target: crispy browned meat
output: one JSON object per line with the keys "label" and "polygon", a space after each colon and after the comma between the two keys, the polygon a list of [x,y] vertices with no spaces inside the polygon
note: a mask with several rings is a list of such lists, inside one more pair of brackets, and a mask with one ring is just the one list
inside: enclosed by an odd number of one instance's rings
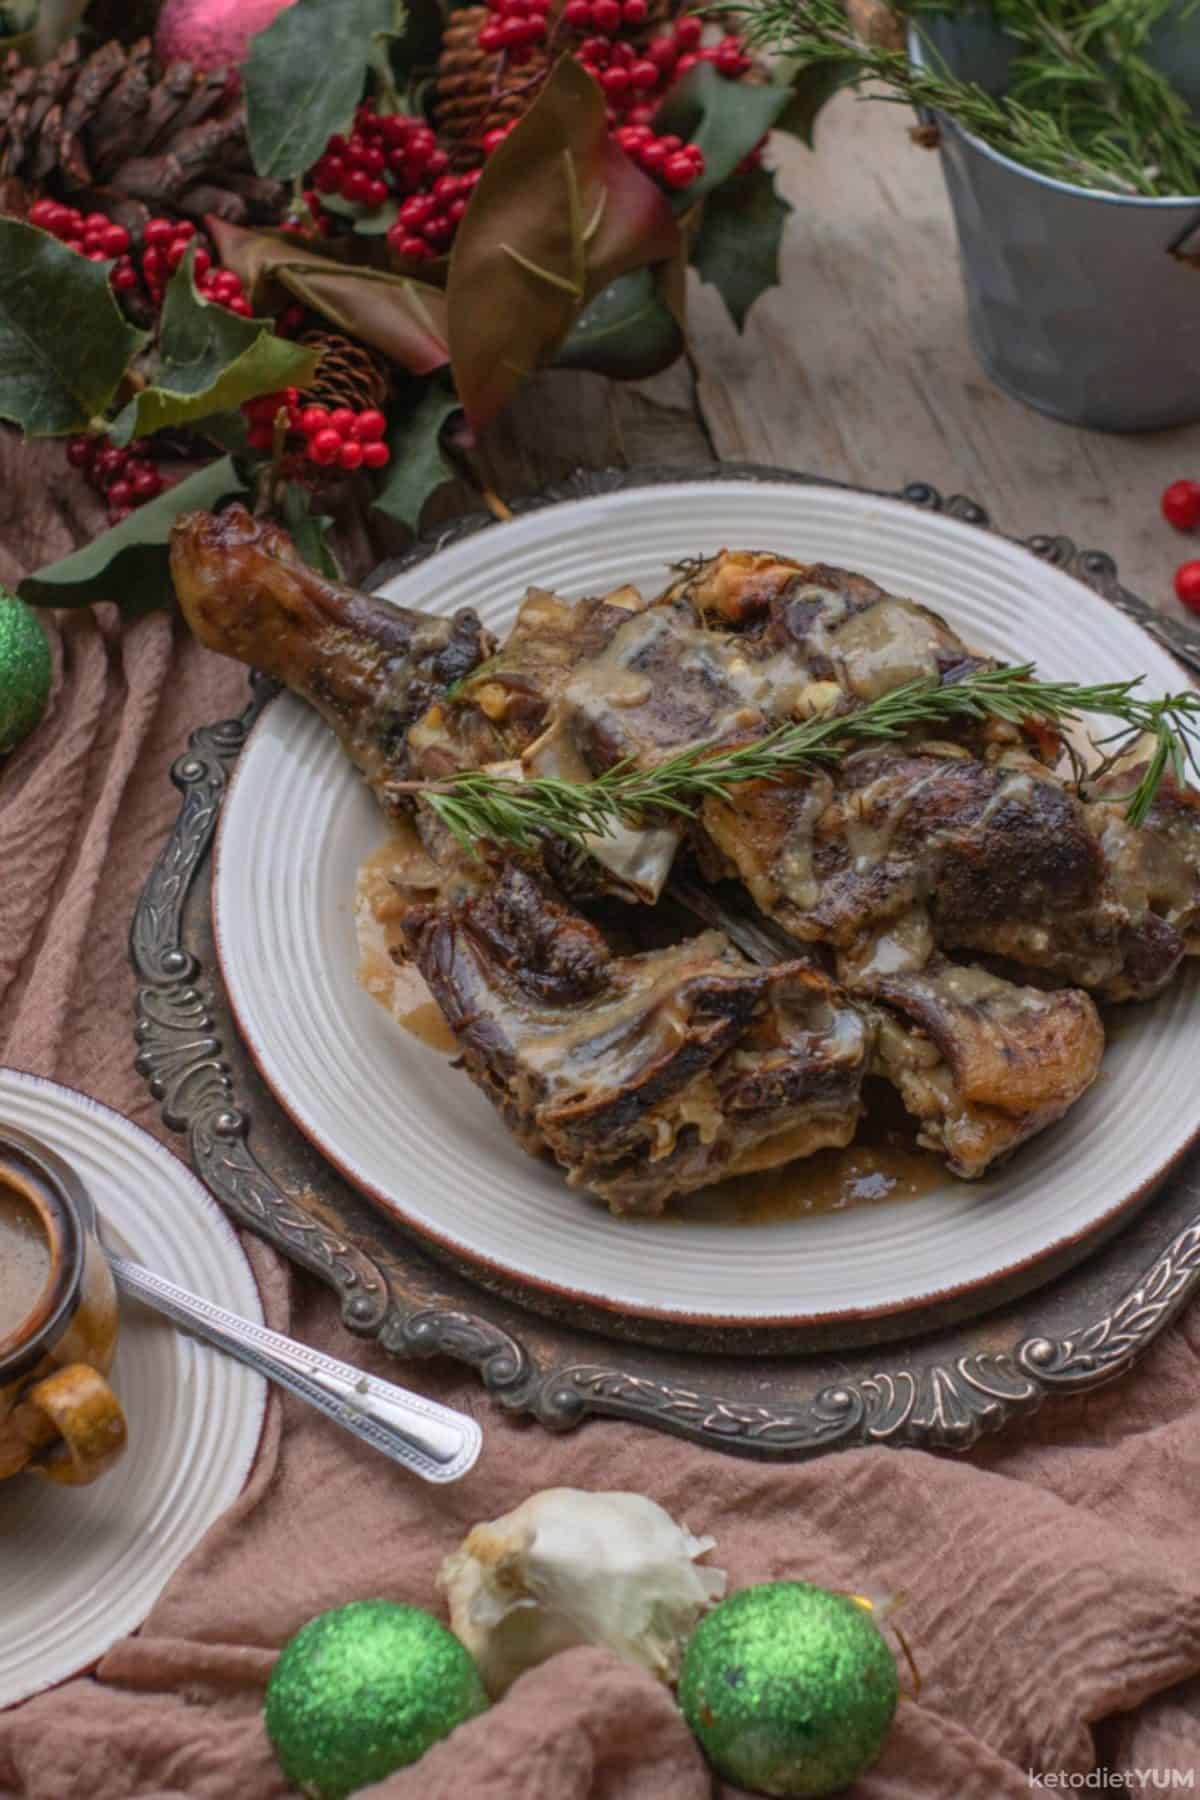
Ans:
{"label": "crispy browned meat", "polygon": [[878,1071],[892,1081],[921,1127],[920,1142],[942,1153],[954,1173],[970,1178],[983,1174],[994,1162],[1065,1113],[1096,1079],[1104,1047],[1104,1032],[1094,1005],[1085,994],[1070,989],[1050,993],[1013,984],[978,968],[960,966],[935,955],[918,972],[863,975],[853,989],[880,1002],[882,1013],[876,1051]]}
{"label": "crispy browned meat", "polygon": [[180,518],[171,535],[171,570],[180,605],[194,633],[204,644],[280,679],[317,709],[331,726],[387,811],[398,806],[392,785],[406,775],[408,730],[437,696],[475,667],[492,649],[492,640],[469,609],[445,618],[410,611],[328,580],[303,563],[285,531],[235,505],[220,514],[194,513]]}
{"label": "crispy browned meat", "polygon": [[658,1212],[671,1194],[689,1191],[732,1171],[772,1166],[822,1147],[849,1142],[857,1124],[871,1034],[822,974],[798,962],[766,970],[752,966],[715,931],[670,948],[626,957],[614,956],[600,932],[538,878],[510,864],[491,887],[456,904],[414,908],[404,923],[413,956],[462,1048],[465,1064],[527,1150],[552,1155],[575,1186],[587,1187],[619,1211]]}
{"label": "crispy browned meat", "polygon": [[[622,955],[551,879],[559,871],[576,894],[656,899],[685,832],[671,819],[595,842],[586,882],[548,846],[543,869],[499,856],[467,866],[426,807],[417,810],[426,848],[444,870],[441,893],[414,897],[404,926],[411,952],[462,1047],[466,1066],[524,1144],[619,1210],[658,1211],[667,1198],[734,1172],[775,1165],[853,1136],[867,1070],[886,1076],[953,1171],[973,1177],[1063,1113],[1093,1081],[1104,1041],[1095,1008],[1078,986],[1116,1000],[1155,993],[1200,941],[1200,797],[1165,785],[1146,829],[1135,831],[1101,795],[1086,803],[1054,773],[1055,734],[966,724],[949,739],[861,751],[827,774],[745,787],[705,808],[689,836],[704,876],[734,876],[798,954],[765,967],[748,961],[720,931]],[[983,664],[935,614],[844,570],[751,552],[728,552],[689,567],[649,606],[631,589],[574,604],[533,589],[498,651],[470,613],[449,621],[402,611],[324,581],[299,563],[284,536],[236,508],[219,520],[193,516],[176,529],[172,559],[183,608],[205,643],[276,673],[323,712],[387,809],[396,810],[403,782],[491,764],[583,781],[624,759],[645,767],[691,744],[751,739],[787,720],[854,708],[917,677],[951,683]],[[1007,959],[1069,988],[1051,992],[947,960],[947,950]],[[1113,796],[1126,791],[1137,771],[1107,777]]]}

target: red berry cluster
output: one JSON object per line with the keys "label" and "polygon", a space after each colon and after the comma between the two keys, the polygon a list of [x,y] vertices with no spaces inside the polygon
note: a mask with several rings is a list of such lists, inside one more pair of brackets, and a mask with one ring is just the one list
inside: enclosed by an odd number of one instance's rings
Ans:
{"label": "red berry cluster", "polygon": [[[481,27],[477,40],[479,48],[489,53],[505,52],[514,63],[520,63],[533,45],[545,40],[548,34],[547,15],[550,9],[550,0],[486,0],[491,18]],[[641,7],[644,18],[646,10],[646,0],[628,0],[628,4]]]}
{"label": "red berry cluster", "polygon": [[427,193],[412,194],[400,204],[396,221],[388,231],[388,245],[398,257],[418,261],[444,254],[452,244],[460,222],[466,211],[474,186],[480,178],[481,169],[475,168],[456,175],[447,173],[438,175]]}
{"label": "red berry cluster", "polygon": [[46,198],[36,201],[28,213],[29,223],[47,232],[71,249],[93,261],[115,261],[116,265],[110,278],[113,287],[119,291],[117,275],[131,243],[129,232],[102,212],[92,212],[85,215],[78,210]]}
{"label": "red berry cluster", "polygon": [[357,412],[347,407],[330,410],[316,404],[302,408],[299,389],[290,388],[254,399],[241,407],[249,426],[247,437],[250,448],[264,453],[273,450],[276,422],[281,411],[286,415],[287,435],[304,438],[306,460],[320,467],[337,467],[349,473],[363,467],[379,471],[390,463],[390,451],[385,441],[386,415],[371,407]]}
{"label": "red berry cluster", "polygon": [[[1168,486],[1161,498],[1161,510],[1168,522],[1181,532],[1193,532],[1200,528],[1200,483],[1187,479],[1177,481]],[[1191,611],[1200,613],[1200,560],[1193,560],[1183,564],[1176,572],[1174,579],[1175,592],[1181,603]]]}
{"label": "red berry cluster", "polygon": [[139,440],[127,447],[113,446],[105,435],[72,438],[68,442],[66,452],[68,461],[72,467],[85,472],[89,483],[107,499],[110,524],[119,524],[135,508],[155,498],[171,485],[149,458],[149,443]]}
{"label": "red berry cluster", "polygon": [[[143,228],[141,256],[133,253],[129,231],[100,212],[84,213],[49,199],[41,199],[30,210],[28,220],[92,261],[113,261],[109,284],[118,295],[143,289],[156,310],[161,306],[170,277],[179,266],[197,235],[194,223],[153,216]],[[201,239],[197,244],[194,266],[197,289],[203,297],[243,316],[251,317],[251,308],[239,277],[232,271],[214,267],[212,251]]]}
{"label": "red berry cluster", "polygon": [[297,425],[307,441],[307,458],[317,466],[337,467],[350,473],[363,466],[373,470],[383,469],[390,461],[390,450],[383,440],[387,421],[382,411],[372,408],[355,413],[351,408],[327,409],[313,404],[298,414]]}
{"label": "red berry cluster", "polygon": [[193,270],[197,291],[202,297],[244,317],[252,317],[252,310],[240,278],[232,271],[215,266],[211,249],[189,221],[175,221],[162,216],[150,218],[143,230],[140,269],[131,257],[114,272],[114,284],[125,290],[135,289],[140,277],[155,308],[161,307],[169,279],[183,261],[192,243],[196,243]]}
{"label": "red berry cluster", "polygon": [[419,118],[402,114],[379,114],[372,99],[358,107],[351,136],[335,134],[310,172],[306,200],[321,230],[327,233],[332,223],[320,204],[323,195],[336,194],[373,212],[396,198],[400,202],[397,215],[386,236],[393,254],[413,262],[435,258],[449,249],[480,173],[477,168],[458,175],[449,173],[449,157],[430,128]]}
{"label": "red berry cluster", "polygon": [[367,100],[358,107],[350,137],[335,133],[310,172],[308,184],[318,205],[321,194],[339,194],[344,200],[377,210],[396,194],[414,194],[448,170],[449,156],[438,144],[434,133],[420,118],[398,113],[378,114],[373,100]]}
{"label": "red berry cluster", "polygon": [[627,125],[618,128],[614,134],[616,140],[635,163],[648,173],[666,182],[668,186],[680,189],[690,187],[705,171],[705,157],[697,145],[684,143],[682,139],[673,134],[657,136],[649,125]]}

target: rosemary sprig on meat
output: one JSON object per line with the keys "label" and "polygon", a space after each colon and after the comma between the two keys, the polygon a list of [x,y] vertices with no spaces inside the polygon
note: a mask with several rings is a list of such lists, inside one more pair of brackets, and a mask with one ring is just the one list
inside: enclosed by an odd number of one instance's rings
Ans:
{"label": "rosemary sprig on meat", "polygon": [[418,794],[465,848],[485,840],[529,851],[547,834],[586,850],[587,840],[674,816],[689,818],[706,798],[727,799],[742,782],[771,781],[833,764],[862,746],[899,741],[940,726],[993,719],[1019,726],[1038,722],[1061,729],[1098,714],[1119,721],[1118,730],[1100,742],[1107,771],[1144,735],[1153,740],[1145,772],[1125,800],[1128,819],[1142,825],[1167,772],[1184,782],[1189,768],[1200,776],[1200,691],[1189,691],[1152,701],[1139,692],[1144,678],[1089,686],[1037,680],[1032,663],[980,671],[943,686],[931,681],[911,682],[850,712],[829,712],[779,727],[758,739],[729,747],[705,743],[693,745],[646,769],[624,761],[586,784],[539,776],[526,781],[486,771],[468,771],[444,781],[407,783],[407,791]]}

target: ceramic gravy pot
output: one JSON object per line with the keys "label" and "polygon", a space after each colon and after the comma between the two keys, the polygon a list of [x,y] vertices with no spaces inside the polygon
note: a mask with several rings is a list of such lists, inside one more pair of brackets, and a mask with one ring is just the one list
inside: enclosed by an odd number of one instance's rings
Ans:
{"label": "ceramic gravy pot", "polygon": [[126,1447],[126,1421],[107,1379],[118,1339],[118,1306],[115,1286],[97,1236],[94,1208],[80,1181],[59,1157],[21,1132],[0,1127],[0,1480],[25,1471],[68,1485],[87,1485],[113,1465]]}

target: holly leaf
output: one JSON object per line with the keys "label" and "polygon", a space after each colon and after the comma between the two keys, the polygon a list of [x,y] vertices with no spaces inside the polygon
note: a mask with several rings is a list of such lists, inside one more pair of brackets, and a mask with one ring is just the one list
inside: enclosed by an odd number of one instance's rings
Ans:
{"label": "holly leaf", "polygon": [[374,347],[412,373],[425,376],[449,361],[446,298],[439,289],[409,277],[319,254],[286,237],[247,230],[210,217],[206,222],[223,263],[239,274],[255,306],[270,310],[288,294],[322,315],[332,326]]}
{"label": "holly leaf", "polygon": [[782,230],[793,207],[777,193],[774,173],[760,166],[729,180],[707,197],[697,237],[692,248],[691,261],[703,281],[716,285],[739,332],[743,329],[750,306],[766,288],[779,284],[779,253]]}
{"label": "holly leaf", "polygon": [[232,412],[247,401],[289,386],[306,387],[315,376],[320,354],[274,335],[270,320],[247,319],[198,296],[193,277],[194,250],[190,250],[170,281],[163,308],[158,367],[154,383],[141,390],[119,415],[109,433],[119,445],[161,430],[192,424],[218,413]]}
{"label": "holly leaf", "polygon": [[623,273],[670,258],[678,248],[679,230],[662,191],[637,168],[608,134],[605,97],[596,82],[570,56],[562,56],[531,107],[486,163],[452,248],[446,289],[451,357],[457,388],[473,429],[481,429],[502,409],[530,371],[549,363],[591,299]]}
{"label": "holly leaf", "polygon": [[329,516],[314,513],[311,509],[311,495],[300,483],[289,482],[284,490],[281,508],[283,519],[296,547],[309,566],[333,580],[342,580],[342,572],[328,540],[328,530],[333,521]]}
{"label": "holly leaf", "polygon": [[641,380],[669,366],[684,348],[684,335],[676,318],[665,301],[653,271],[643,268],[622,276],[602,290],[581,313],[554,360],[554,366],[590,370],[618,379]]}
{"label": "holly leaf", "polygon": [[394,0],[295,0],[264,30],[253,37],[242,69],[250,150],[258,174],[282,180],[300,175],[318,159],[331,134],[348,128],[364,90],[366,74],[377,49],[376,40],[394,33],[402,21]]}
{"label": "holly leaf", "polygon": [[440,485],[457,478],[458,472],[442,451],[441,436],[446,420],[461,407],[457,396],[437,382],[427,384],[418,402],[390,435],[391,463],[387,482],[373,504],[381,511],[416,531],[425,501]]}
{"label": "holly leaf", "polygon": [[825,105],[839,91],[859,76],[861,68],[851,60],[813,63],[798,69],[790,84],[791,97],[774,122],[774,128],[798,137],[808,148],[813,149],[817,117]]}
{"label": "holly leaf", "polygon": [[223,499],[246,490],[230,456],[201,469],[162,493],[158,498],[133,511],[128,518],[66,558],[35,572],[20,584],[19,594],[30,603],[61,607],[82,606],[101,601],[115,601],[126,615],[137,615],[170,603],[173,596],[168,547],[171,528],[179,515],[190,510],[211,510]]}
{"label": "holly leaf", "polygon": [[121,314],[108,283],[108,265],[87,260],[39,229],[8,217],[0,217],[0,417],[19,425],[27,435],[52,436],[80,432],[107,410],[132,358],[146,340]]}
{"label": "holly leaf", "polygon": [[675,194],[673,204],[681,213],[725,182],[787,107],[793,94],[791,88],[727,80],[709,63],[699,63],[674,85],[655,115],[654,130],[660,134],[672,133],[699,146],[705,157],[705,172],[689,187]]}
{"label": "holly leaf", "polygon": [[384,236],[396,220],[399,210],[399,202],[393,199],[378,207],[372,208],[347,200],[339,194],[324,194],[321,198],[322,208],[350,220],[356,233],[364,237]]}

